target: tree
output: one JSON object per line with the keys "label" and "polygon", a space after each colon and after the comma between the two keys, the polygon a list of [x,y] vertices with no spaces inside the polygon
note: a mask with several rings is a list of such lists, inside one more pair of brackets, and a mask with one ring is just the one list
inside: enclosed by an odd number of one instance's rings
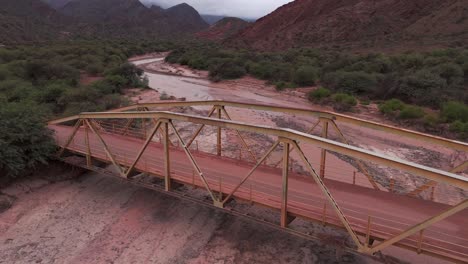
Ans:
{"label": "tree", "polygon": [[294,81],[300,86],[310,86],[315,85],[316,82],[318,78],[318,69],[314,67],[308,66],[302,66],[298,68],[294,74]]}
{"label": "tree", "polygon": [[51,136],[52,132],[45,127],[45,117],[43,109],[33,104],[8,103],[6,104],[0,104],[0,132],[0,172],[7,177],[17,177],[33,169],[40,164],[45,164],[55,148],[54,142]]}

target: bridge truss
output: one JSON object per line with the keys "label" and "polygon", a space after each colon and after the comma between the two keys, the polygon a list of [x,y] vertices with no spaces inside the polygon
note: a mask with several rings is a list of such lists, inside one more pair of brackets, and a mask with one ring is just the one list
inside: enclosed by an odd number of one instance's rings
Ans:
{"label": "bridge truss", "polygon": [[[278,210],[280,228],[296,234],[288,225],[298,217],[345,229],[353,244],[350,249],[371,255],[393,245],[462,263],[468,261],[468,229],[462,225],[467,216],[468,200],[463,196],[450,205],[433,202],[433,193],[439,183],[452,186],[464,192],[468,189],[468,181],[464,176],[456,174],[467,170],[468,160],[449,171],[444,171],[352,146],[340,128],[339,123],[350,124],[417,139],[463,152],[468,152],[468,144],[329,112],[222,101],[204,101],[200,102],[174,102],[139,104],[102,113],[83,113],[79,115],[49,122],[49,128],[56,130],[57,143],[61,148],[58,154],[65,161],[89,169],[103,172],[102,168],[96,165],[97,161],[112,164],[119,178],[133,182],[143,175],[150,175],[164,179],[164,191],[171,194],[179,193],[171,186],[174,182],[199,187],[205,190],[213,206],[234,213],[228,206],[233,199],[247,201]],[[305,132],[290,129],[258,125],[231,120],[228,107],[315,117],[317,121]],[[342,186],[327,178],[327,158],[329,154],[347,156],[368,183],[366,188],[352,184]],[[428,179],[422,186],[396,194],[391,179],[385,185],[369,168],[369,163]],[[365,203],[375,203],[377,207],[380,201],[392,201],[396,204],[406,203],[410,206],[409,211],[427,207],[427,212],[409,221],[400,215],[402,211],[400,207],[385,215],[379,208],[348,206],[346,191],[364,193]],[[247,155],[244,160],[223,157],[222,130],[232,131],[238,137],[239,145]],[[197,138],[205,127],[215,128],[215,153],[209,155],[198,149]],[[247,139],[249,133],[257,133],[272,139],[272,144],[264,152],[253,150]],[[210,107],[207,117],[171,112],[153,110],[178,107],[204,107]],[[292,171],[292,154],[300,161],[305,169],[302,176]],[[193,135],[183,138],[181,123],[198,126]],[[306,152],[311,146],[320,151],[318,162],[313,162]],[[431,190],[430,200],[416,198],[420,193]],[[207,171],[211,164],[234,171],[224,172],[220,169]],[[85,163],[77,163],[69,153],[84,157]],[[328,138],[331,129],[338,136],[339,142]],[[317,201],[308,201],[309,194],[320,195]],[[311,134],[317,127],[321,127],[320,136]],[[177,163],[184,158],[189,161],[187,165]],[[274,156],[279,150],[280,156],[273,162]],[[253,183],[263,186],[256,189],[252,187]],[[392,220],[385,219],[388,214]]]}

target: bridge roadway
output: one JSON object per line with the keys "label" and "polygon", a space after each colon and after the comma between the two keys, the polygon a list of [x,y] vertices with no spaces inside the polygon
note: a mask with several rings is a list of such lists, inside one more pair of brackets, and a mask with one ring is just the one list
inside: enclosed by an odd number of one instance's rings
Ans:
{"label": "bridge roadway", "polygon": [[[370,237],[378,241],[390,238],[402,232],[410,227],[446,210],[451,206],[396,194],[325,179],[325,183],[347,217],[354,231],[360,235],[365,236],[368,224],[368,216],[371,216]],[[468,263],[468,210],[464,210],[424,230],[421,242],[419,233],[402,240],[394,245],[428,254],[450,259],[463,263]],[[288,213],[294,216],[321,222],[325,220],[327,225],[344,227],[329,205],[324,211],[325,198],[311,177],[296,174],[292,172],[289,178]],[[205,153],[193,151],[193,155],[205,176],[211,189],[217,192],[230,193],[254,165],[250,163]],[[255,203],[275,209],[281,209],[282,176],[281,170],[261,165],[243,186],[233,196],[243,200],[250,200]],[[129,167],[143,144],[143,140],[132,137],[105,133],[100,133],[119,164]],[[192,166],[183,150],[175,147],[170,147],[171,167],[171,179],[178,182],[203,188],[203,184],[199,177],[194,175]],[[146,172],[162,178],[164,168],[163,146],[158,142],[151,142],[135,168],[140,172]],[[97,136],[90,132],[88,136],[93,159],[110,162]],[[81,127],[67,150],[84,155],[88,152],[85,142],[85,130]],[[57,144],[63,146],[72,132],[73,127],[58,125],[49,125],[55,132]]]}

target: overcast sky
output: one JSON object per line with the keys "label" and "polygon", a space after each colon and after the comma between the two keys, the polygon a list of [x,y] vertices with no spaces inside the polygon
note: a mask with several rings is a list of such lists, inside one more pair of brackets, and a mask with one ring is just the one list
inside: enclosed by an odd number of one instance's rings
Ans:
{"label": "overcast sky", "polygon": [[270,13],[280,6],[293,1],[291,0],[181,0],[183,1],[175,0],[139,0],[145,4],[149,3],[153,3],[165,8],[167,8],[184,2],[194,7],[199,13],[213,15],[232,16],[246,18],[260,18]]}

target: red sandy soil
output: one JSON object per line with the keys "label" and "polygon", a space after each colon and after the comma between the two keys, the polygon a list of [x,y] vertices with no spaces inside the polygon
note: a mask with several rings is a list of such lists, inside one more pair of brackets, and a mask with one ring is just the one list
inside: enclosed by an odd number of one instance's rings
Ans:
{"label": "red sandy soil", "polygon": [[341,253],[331,246],[309,241],[264,227],[217,211],[179,200],[151,190],[135,187],[95,173],[89,173],[74,180],[61,181],[54,184],[43,180],[26,180],[3,190],[4,193],[18,197],[12,208],[0,214],[0,258],[2,263],[250,263],[316,263],[320,261],[324,263],[365,263],[365,259],[349,254]]}

